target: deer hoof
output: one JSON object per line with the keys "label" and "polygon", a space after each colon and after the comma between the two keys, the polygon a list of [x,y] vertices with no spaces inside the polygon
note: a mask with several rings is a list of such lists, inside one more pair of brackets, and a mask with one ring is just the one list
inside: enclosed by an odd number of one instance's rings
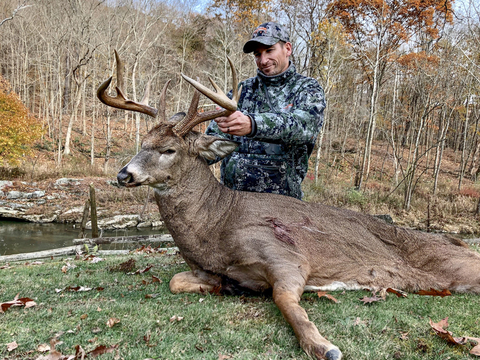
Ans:
{"label": "deer hoof", "polygon": [[325,355],[325,359],[330,360],[339,360],[342,358],[342,354],[338,348],[332,348],[332,349],[328,351]]}

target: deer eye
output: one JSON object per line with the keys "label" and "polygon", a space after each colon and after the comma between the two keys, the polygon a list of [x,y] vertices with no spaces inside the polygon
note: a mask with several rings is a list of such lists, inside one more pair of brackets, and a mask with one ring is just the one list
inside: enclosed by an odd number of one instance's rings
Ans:
{"label": "deer eye", "polygon": [[172,149],[169,149],[163,152],[166,154],[172,154],[176,152],[176,151]]}

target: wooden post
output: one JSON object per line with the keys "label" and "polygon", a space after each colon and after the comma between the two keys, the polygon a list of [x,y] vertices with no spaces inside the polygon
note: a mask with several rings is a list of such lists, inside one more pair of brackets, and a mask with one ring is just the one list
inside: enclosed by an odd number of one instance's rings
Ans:
{"label": "wooden post", "polygon": [[95,191],[93,184],[90,184],[90,200],[91,220],[92,234],[92,238],[98,238],[99,236],[97,218],[96,206]]}
{"label": "wooden post", "polygon": [[85,203],[82,219],[81,224],[81,230],[79,236],[79,238],[83,238],[85,237],[85,233],[86,223],[88,219],[88,215],[90,208],[90,201],[88,198]]}

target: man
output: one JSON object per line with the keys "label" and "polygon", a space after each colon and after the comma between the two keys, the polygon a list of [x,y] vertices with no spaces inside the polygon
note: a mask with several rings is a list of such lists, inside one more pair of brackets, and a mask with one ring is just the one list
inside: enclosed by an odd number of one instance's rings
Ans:
{"label": "man", "polygon": [[244,54],[253,52],[257,66],[257,76],[241,82],[242,91],[238,104],[238,110],[227,117],[221,117],[213,120],[205,133],[227,138],[240,143],[237,150],[223,159],[221,167],[221,180],[226,186],[237,190],[276,193],[302,199],[301,184],[308,170],[308,159],[312,151],[319,131],[323,122],[323,111],[325,107],[324,91],[315,79],[306,77],[297,73],[295,67],[289,60],[292,50],[288,34],[280,24],[268,22],[261,25],[254,31],[251,39],[243,47]]}

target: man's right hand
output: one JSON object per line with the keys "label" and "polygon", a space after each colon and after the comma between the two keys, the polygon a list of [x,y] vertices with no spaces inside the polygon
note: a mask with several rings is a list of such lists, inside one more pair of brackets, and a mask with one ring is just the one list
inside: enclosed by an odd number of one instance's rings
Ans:
{"label": "man's right hand", "polygon": [[224,133],[233,135],[238,136],[246,136],[252,132],[251,118],[239,111],[235,111],[235,112],[231,114],[227,117],[219,117],[215,119],[220,130]]}

